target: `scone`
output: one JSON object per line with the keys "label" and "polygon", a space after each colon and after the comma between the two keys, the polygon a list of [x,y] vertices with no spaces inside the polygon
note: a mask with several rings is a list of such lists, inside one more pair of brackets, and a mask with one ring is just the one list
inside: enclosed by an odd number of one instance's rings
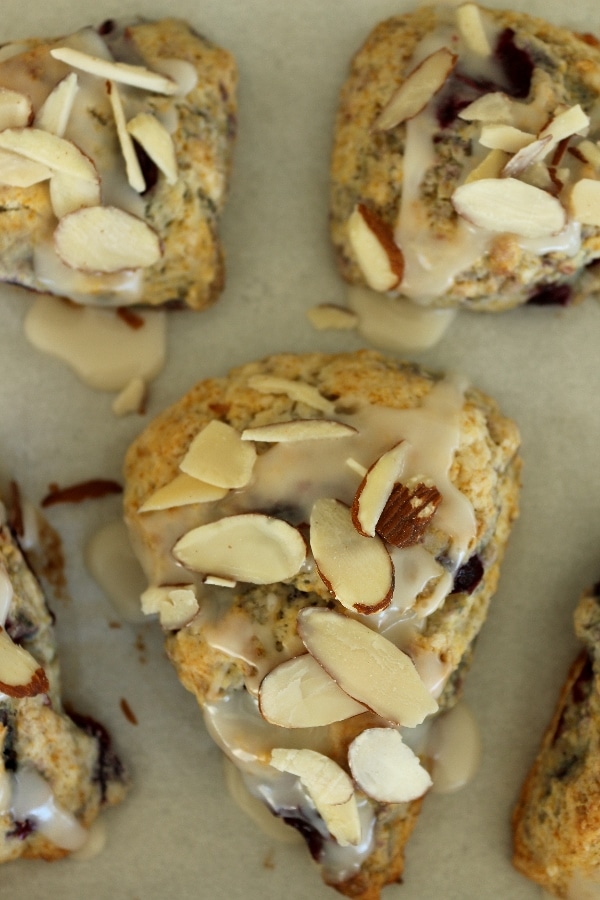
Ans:
{"label": "scone", "polygon": [[85,845],[90,827],[103,807],[121,802],[127,789],[128,780],[124,767],[112,748],[110,738],[104,727],[91,718],[66,714],[61,702],[59,665],[52,615],[47,605],[39,583],[29,566],[8,520],[5,507],[0,503],[0,781],[0,863],[21,857],[53,860],[61,858]]}
{"label": "scone", "polygon": [[596,143],[599,137],[600,53],[598,41],[521,13],[481,8],[472,2],[455,6],[423,7],[380,23],[356,54],[341,92],[332,154],[330,216],[333,243],[340,272],[348,282],[425,306],[488,311],[506,310],[528,302],[564,304],[598,286],[593,264],[600,255],[600,152]]}
{"label": "scone", "polygon": [[134,548],[150,583],[141,600],[145,612],[158,614],[166,634],[166,648],[183,684],[198,697],[210,735],[240,770],[247,790],[275,815],[302,832],[326,882],[348,896],[377,899],[383,885],[401,879],[405,845],[430,782],[426,730],[414,726],[455,703],[498,578],[500,562],[517,507],[519,483],[518,431],[491,399],[456,378],[446,378],[365,350],[352,354],[278,355],[235,369],[226,377],[203,381],[149,425],[129,449],[125,464],[125,515]]}
{"label": "scone", "polygon": [[236,123],[236,66],[231,55],[198,34],[182,20],[119,22],[112,20],[57,39],[32,39],[3,45],[0,54],[0,279],[82,303],[105,306],[172,305],[201,309],[215,300],[224,285],[224,266],[218,226],[226,195]]}
{"label": "scone", "polygon": [[600,584],[583,593],[575,611],[575,630],[584,647],[569,672],[552,719],[542,741],[540,751],[526,780],[513,815],[514,837],[514,865],[525,875],[542,885],[555,896],[563,898],[596,897],[600,889],[600,670]]}

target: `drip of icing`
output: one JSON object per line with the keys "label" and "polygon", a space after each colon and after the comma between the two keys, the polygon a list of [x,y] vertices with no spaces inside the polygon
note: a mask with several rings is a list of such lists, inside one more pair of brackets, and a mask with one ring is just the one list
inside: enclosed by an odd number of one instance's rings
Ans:
{"label": "drip of icing", "polygon": [[479,766],[481,755],[481,742],[479,730],[473,714],[462,701],[448,712],[441,715],[432,721],[427,747],[428,753],[434,761],[432,770],[433,792],[440,793],[449,793],[458,790],[472,780]]}
{"label": "drip of icing", "polygon": [[231,762],[227,757],[223,755],[223,763],[226,785],[230,795],[239,808],[253,820],[265,834],[284,843],[303,843],[299,832],[285,824],[282,819],[273,814],[263,801],[250,792],[243,774],[238,767]]}
{"label": "drip of icing", "polygon": [[68,850],[77,850],[84,846],[88,838],[88,833],[72,814],[61,808],[56,802],[50,787],[43,777],[33,769],[22,767],[12,777],[12,793],[11,812],[15,821],[34,820],[38,831],[59,847]]}
{"label": "drip of icing", "polygon": [[13,597],[13,587],[7,572],[4,566],[0,564],[0,626],[4,628],[9,608]]}
{"label": "drip of icing", "polygon": [[139,564],[132,551],[125,524],[119,519],[100,528],[90,539],[85,549],[85,562],[90,573],[102,589],[122,619],[134,625],[146,619],[140,608],[140,597],[146,586],[145,578]]}
{"label": "drip of icing", "polygon": [[66,362],[86,384],[95,389],[106,391],[121,391],[133,378],[140,377],[147,381],[155,377],[164,366],[166,350],[166,320],[164,311],[151,311],[139,313],[144,323],[142,327],[133,329],[113,311],[88,307],[73,306],[55,297],[39,296],[34,301],[28,312],[25,322],[25,334],[33,346]]}
{"label": "drip of icing", "polygon": [[96,857],[103,851],[106,845],[107,837],[106,826],[103,820],[96,819],[92,824],[88,832],[88,836],[84,845],[79,849],[73,852],[70,857],[71,860],[85,861]]}
{"label": "drip of icing", "polygon": [[456,315],[456,310],[430,309],[422,307],[411,301],[386,296],[361,286],[350,286],[348,290],[348,306],[359,316],[358,331],[369,342],[383,349],[403,352],[407,351],[420,352],[430,348],[439,342],[446,332]]}

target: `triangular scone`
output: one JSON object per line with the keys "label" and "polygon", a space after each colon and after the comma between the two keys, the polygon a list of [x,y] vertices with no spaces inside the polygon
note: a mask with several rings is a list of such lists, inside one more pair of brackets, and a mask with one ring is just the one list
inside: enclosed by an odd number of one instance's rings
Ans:
{"label": "triangular scone", "polygon": [[47,606],[40,584],[28,564],[0,502],[0,863],[21,857],[52,860],[61,858],[85,845],[90,827],[103,807],[120,802],[126,792],[128,780],[124,767],[112,748],[110,738],[104,727],[91,718],[66,714],[61,702],[59,666],[52,614]]}
{"label": "triangular scone", "polygon": [[58,38],[17,41],[0,48],[0,279],[81,303],[103,306],[149,305],[203,308],[216,299],[224,284],[223,256],[219,236],[219,218],[225,202],[236,123],[237,70],[232,56],[200,35],[182,20],[110,21]]}
{"label": "triangular scone", "polygon": [[514,839],[514,865],[524,874],[558,897],[593,897],[600,890],[600,585],[596,584],[582,595],[574,614],[576,634],[585,646],[571,667],[535,762],[527,777],[513,815]]}
{"label": "triangular scone", "polygon": [[499,412],[494,402],[459,378],[445,378],[367,351],[352,354],[277,355],[233,370],[227,377],[203,381],[153,422],[133,444],[126,457],[125,513],[132,540],[150,583],[141,600],[145,612],[158,614],[167,633],[166,648],[184,685],[198,697],[210,734],[240,769],[247,790],[302,833],[327,882],[346,895],[373,900],[385,884],[399,880],[404,868],[404,848],[430,780],[427,739],[419,740],[413,726],[456,703],[470,659],[473,642],[484,621],[517,504],[520,466],[517,428]]}

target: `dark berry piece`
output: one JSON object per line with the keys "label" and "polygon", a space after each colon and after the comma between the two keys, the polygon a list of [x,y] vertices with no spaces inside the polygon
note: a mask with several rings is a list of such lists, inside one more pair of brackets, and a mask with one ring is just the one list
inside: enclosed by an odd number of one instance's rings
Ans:
{"label": "dark berry piece", "polygon": [[453,587],[453,593],[463,592],[469,594],[471,594],[480,582],[484,572],[483,564],[479,556],[475,554],[460,567],[455,575]]}
{"label": "dark berry piece", "polygon": [[545,306],[567,306],[570,302],[572,293],[570,285],[565,284],[544,285],[528,298],[527,303],[532,305]]}

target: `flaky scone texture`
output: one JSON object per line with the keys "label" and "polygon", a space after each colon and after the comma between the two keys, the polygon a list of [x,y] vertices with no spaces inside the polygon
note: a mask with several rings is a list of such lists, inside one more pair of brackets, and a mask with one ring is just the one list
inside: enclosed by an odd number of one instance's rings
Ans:
{"label": "flaky scone texture", "polygon": [[[600,254],[600,233],[596,223],[579,226],[570,204],[573,185],[581,177],[596,179],[596,169],[577,155],[576,145],[585,137],[598,138],[596,111],[600,87],[600,51],[596,40],[523,13],[480,8],[491,42],[492,60],[485,70],[465,54],[426,108],[431,124],[413,140],[408,164],[407,121],[386,129],[377,127],[378,116],[425,55],[443,46],[458,53],[457,28],[446,40],[449,6],[425,6],[380,22],[354,56],[340,94],[331,161],[330,227],[337,263],[342,277],[353,285],[370,284],[350,237],[349,220],[359,205],[370,211],[374,232],[403,248],[402,240],[416,235],[409,278],[386,288],[390,296],[405,297],[426,306],[502,312],[530,301],[541,304],[565,303],[589,293],[597,284],[597,274],[590,267]],[[524,141],[533,140],[558,113],[579,105],[591,119],[585,132],[571,136],[552,157],[537,156],[510,178],[525,181],[558,198],[566,209],[567,227],[581,238],[556,243],[550,234],[540,242],[520,238],[509,225],[494,225],[488,241],[474,257],[466,247],[476,238],[458,238],[458,224],[480,234],[476,221],[465,212],[462,221],[454,202],[454,192],[471,178],[471,173],[489,153],[490,167],[477,178],[507,178],[502,168],[516,153],[482,136],[481,128],[510,125],[525,133]],[[482,120],[463,119],[460,114],[470,103],[492,95],[502,97],[506,115],[484,115]],[[432,265],[447,274],[432,288],[427,279]],[[418,275],[418,255],[429,252],[430,260]],[[407,186],[414,194],[401,215],[401,204]],[[423,251],[425,232],[432,251]],[[558,167],[562,167],[559,179],[552,182]],[[498,208],[498,223],[506,214]]]}
{"label": "flaky scone texture", "polygon": [[[214,517],[214,506],[208,503],[151,512],[139,510],[148,499],[178,475],[178,468],[196,434],[216,418],[241,432],[248,427],[299,419],[350,417],[359,409],[419,410],[448,382],[441,376],[367,350],[346,354],[277,355],[237,368],[224,377],[202,381],[149,425],[128,450],[125,463],[125,515],[134,547],[151,585],[168,584],[174,573],[168,559],[175,541],[184,532]],[[468,564],[455,575],[454,586],[438,608],[426,615],[432,587],[427,585],[416,599],[415,610],[423,609],[422,627],[416,629],[409,653],[434,658],[443,667],[445,687],[439,698],[440,710],[448,709],[457,701],[470,660],[473,643],[484,621],[497,582],[500,564],[512,522],[517,515],[520,474],[519,435],[515,424],[501,414],[494,400],[468,386],[457,403],[455,452],[450,463],[450,478],[472,505],[475,521],[474,532],[467,551]],[[194,694],[203,708],[212,708],[227,698],[255,688],[256,667],[249,661],[249,652],[260,669],[267,655],[269,669],[305,651],[297,631],[297,615],[307,607],[322,607],[345,612],[313,567],[305,566],[296,575],[279,583],[265,585],[238,584],[218,599],[220,634],[256,636],[243,645],[253,649],[228,652],[211,634],[215,618],[202,616],[203,599],[199,599],[200,613],[184,626],[167,631],[166,648],[184,686]],[[404,849],[422,802],[422,798],[406,803],[375,803],[375,829],[371,848],[357,871],[340,882],[324,871],[324,878],[341,893],[364,900],[377,900],[384,885],[400,880],[404,867]],[[329,754],[343,767],[347,766],[347,747],[358,733],[383,721],[370,712],[329,726]],[[290,395],[289,385],[309,385],[332,407],[329,415]],[[437,533],[430,536],[440,560],[449,550],[445,537]],[[294,518],[294,509],[272,507],[256,510],[270,515]],[[268,459],[269,445],[257,444],[259,459]],[[262,378],[274,387],[256,389]],[[185,582],[191,572],[180,573],[176,581]]]}
{"label": "flaky scone texture", "polygon": [[539,752],[524,784],[513,815],[514,843],[513,862],[517,869],[557,897],[592,896],[600,883],[600,810],[598,801],[600,780],[600,586],[596,585],[584,593],[575,609],[575,630],[584,647],[569,671],[551,721],[544,735]]}
{"label": "flaky scone texture", "polygon": [[[5,523],[0,528],[0,578],[3,596],[10,595],[3,629],[14,644],[31,655],[47,678],[47,689],[19,696],[4,684],[0,693],[0,782],[2,786],[2,808],[0,812],[0,863],[21,857],[53,860],[65,857],[76,846],[69,846],[70,834],[81,826],[88,829],[104,807],[122,802],[128,787],[128,778],[123,765],[112,748],[109,735],[102,725],[89,717],[66,714],[62,704],[58,653],[52,615],[47,605],[38,580],[30,568],[11,527]],[[39,826],[38,813],[50,822],[65,814],[70,822],[63,829],[67,843]],[[29,793],[32,807],[29,816],[21,809],[26,806]]]}
{"label": "flaky scone texture", "polygon": [[[81,111],[75,106],[74,117],[89,116],[88,126],[82,128],[82,121],[67,124],[63,137],[81,148],[97,166],[103,204],[114,205],[142,219],[159,238],[161,251],[159,260],[135,271],[135,288],[127,287],[127,272],[104,275],[100,272],[67,273],[57,262],[41,264],[38,247],[51,248],[57,217],[48,180],[25,187],[4,185],[0,174],[0,279],[39,291],[47,291],[83,303],[114,306],[134,304],[202,309],[215,301],[224,287],[224,256],[219,234],[219,221],[226,200],[237,121],[237,68],[232,55],[196,32],[188,23],[172,17],[156,21],[137,20],[127,23],[110,20],[96,29],[84,29],[76,35],[47,39],[33,38],[15,45],[18,54],[12,56],[9,44],[0,65],[0,86],[32,93],[34,117],[51,91],[75,69],[50,57],[49,50],[66,45],[93,51],[95,42],[111,60],[182,78],[174,97],[117,85],[122,94],[126,121],[140,114],[150,116],[164,127],[172,142],[177,174],[172,180],[136,141],[131,150],[138,158],[145,186],[134,190],[129,186],[124,155],[107,93],[104,97],[94,88]],[[75,104],[90,87],[92,76],[79,74],[79,88]],[[123,185],[120,198],[114,187],[116,177]],[[106,200],[108,185],[113,185],[110,200]]]}

